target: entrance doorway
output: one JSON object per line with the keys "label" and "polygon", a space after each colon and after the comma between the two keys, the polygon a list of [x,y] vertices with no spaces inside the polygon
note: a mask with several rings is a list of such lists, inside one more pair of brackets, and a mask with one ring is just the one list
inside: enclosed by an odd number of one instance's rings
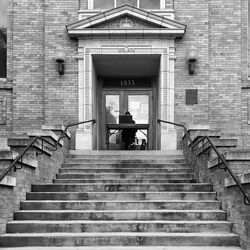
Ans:
{"label": "entrance doorway", "polygon": [[[175,92],[174,80],[175,50],[174,43],[171,48],[167,45],[162,48],[153,48],[145,46],[123,46],[111,44],[100,47],[100,42],[94,43],[94,39],[91,44],[91,48],[85,47],[84,41],[78,51],[83,53],[84,57],[79,56],[79,75],[78,99],[79,121],[96,118],[97,123],[93,128],[89,125],[80,126],[76,132],[76,149],[98,149],[96,150],[106,149],[105,136],[103,129],[106,125],[105,115],[103,115],[103,107],[106,107],[106,101],[102,94],[104,90],[111,91],[131,91],[141,94],[140,91],[147,90],[151,91],[153,100],[149,100],[149,111],[153,112],[149,117],[149,121],[150,129],[148,142],[150,146],[149,149],[157,150],[176,149],[177,141],[177,135],[175,129],[171,125],[157,126],[156,121],[157,118],[174,122]],[[145,87],[137,84],[137,79],[150,79],[151,85]],[[103,81],[108,78],[115,79],[110,86],[106,86]],[[119,113],[122,113],[121,103],[119,93]],[[125,78],[131,81],[122,80]],[[122,110],[129,109],[127,107]]]}
{"label": "entrance doorway", "polygon": [[[146,149],[157,149],[157,136],[156,119],[159,102],[157,97],[159,90],[160,54],[131,54],[123,55],[119,54],[113,55],[114,54],[103,55],[95,54],[93,57],[93,81],[96,87],[96,114],[98,127],[96,135],[97,148],[103,150],[119,150],[123,149],[123,144],[121,136],[122,128],[119,124],[119,115],[124,115],[126,111],[130,111],[137,128],[142,124],[146,126],[141,125],[136,134],[136,150],[141,146],[142,140],[146,140]],[[114,130],[118,126],[109,126],[107,131],[107,124],[115,124],[119,125],[118,129]],[[107,138],[108,131],[111,135]]]}
{"label": "entrance doorway", "polygon": [[153,90],[133,89],[125,89],[127,90],[121,89],[113,90],[101,89],[101,99],[100,106],[101,115],[100,128],[101,141],[100,149],[107,149],[107,144],[109,144],[109,150],[120,150],[124,148],[121,135],[122,130],[110,130],[108,135],[107,124],[119,124],[119,115],[124,115],[126,111],[129,111],[132,117],[136,124],[149,124],[148,129],[138,129],[136,134],[135,145],[135,149],[140,149],[142,142],[147,142],[148,149],[152,149],[154,143],[152,139],[152,133],[154,129],[155,123],[154,125],[153,98]]}

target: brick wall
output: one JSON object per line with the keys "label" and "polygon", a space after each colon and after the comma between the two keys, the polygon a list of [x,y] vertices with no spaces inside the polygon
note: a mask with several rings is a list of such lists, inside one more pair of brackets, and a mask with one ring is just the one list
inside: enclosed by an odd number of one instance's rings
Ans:
{"label": "brick wall", "polygon": [[80,0],[80,9],[88,9],[88,0]]}
{"label": "brick wall", "polygon": [[241,0],[230,1],[224,0],[211,0],[209,7],[209,14],[210,18],[209,23],[209,81],[210,85],[209,90],[209,122],[212,128],[222,128],[224,131],[238,133],[240,132],[241,122],[241,72]]}
{"label": "brick wall", "polygon": [[[78,41],[70,39],[67,34],[66,28],[65,26],[78,20],[78,0],[66,0],[62,1],[52,0],[46,0],[45,17],[45,123],[50,125],[57,124],[61,124],[70,122],[74,122],[78,120],[78,66],[77,55]],[[66,52],[65,69],[65,73],[62,77],[58,74],[57,67],[54,56],[54,51],[58,45],[62,46]]]}
{"label": "brick wall", "polygon": [[[40,128],[42,124],[62,124],[71,120],[76,121],[78,112],[77,107],[77,60],[76,56],[77,46],[77,41],[71,41],[67,35],[65,26],[73,22],[78,20],[78,0],[72,1],[57,1],[37,0],[33,1],[19,0],[13,0],[13,9],[9,15],[10,22],[9,35],[10,44],[8,54],[9,56],[8,69],[10,81],[13,73],[13,133],[21,133],[30,129]],[[54,58],[54,52],[57,45],[61,45],[67,52],[67,56],[65,64],[65,76],[59,76]]]}
{"label": "brick wall", "polygon": [[[174,1],[175,13],[175,20],[183,23],[187,25],[187,30],[185,36],[180,40],[176,40],[176,55],[177,55],[175,75],[175,121],[177,122],[189,124],[207,124],[209,119],[208,114],[209,105],[208,103],[209,73],[208,69],[209,61],[209,56],[208,52],[209,40],[208,36],[209,26],[208,1],[204,0],[196,1],[177,0]],[[195,46],[199,52],[194,75],[188,75],[188,64],[186,58],[187,51],[191,46]],[[192,105],[185,105],[185,95],[186,89],[198,89],[198,104]]]}
{"label": "brick wall", "polygon": [[[64,139],[64,147],[61,147],[50,156],[43,154],[37,157],[33,158],[38,161],[37,168],[33,168],[28,166],[24,166],[21,170],[17,170],[17,172],[12,171],[9,175],[16,178],[16,186],[12,187],[0,185],[0,201],[1,199],[0,208],[0,234],[5,233],[6,227],[6,222],[13,220],[13,212],[20,208],[20,201],[26,200],[26,193],[31,190],[31,184],[38,183],[52,183],[53,178],[55,178],[56,174],[64,159],[64,155],[67,155],[68,151],[69,145],[68,139]],[[4,161],[0,160],[0,173],[6,168],[10,165],[11,161]],[[29,156],[33,155],[30,152]],[[1,157],[1,151],[0,154]]]}
{"label": "brick wall", "polygon": [[[249,206],[244,205],[244,200],[243,195],[240,190],[238,186],[225,187],[225,178],[229,178],[230,174],[223,169],[221,169],[217,166],[210,169],[208,167],[208,161],[212,159],[212,152],[214,156],[215,155],[211,148],[205,151],[198,156],[194,152],[191,148],[187,146],[187,140],[186,136],[183,145],[184,149],[184,153],[187,158],[188,162],[192,167],[195,173],[195,179],[199,182],[204,182],[213,184],[213,189],[217,194],[217,199],[221,201],[221,205],[223,210],[227,211],[227,220],[233,223],[232,231],[238,235],[239,237],[240,244],[243,249],[250,249],[250,211]],[[244,185],[247,192],[250,193],[250,184],[248,183]],[[242,167],[237,165],[238,171]],[[235,169],[233,172],[236,173]]]}
{"label": "brick wall", "polygon": [[[7,31],[5,31],[7,35],[7,50],[0,52],[0,53],[4,53],[3,57],[0,55],[1,66],[4,62],[4,58],[2,58],[7,56],[7,58],[5,59],[6,65],[0,69],[1,72],[1,70],[5,71],[5,75],[7,73],[5,76],[6,79],[1,79],[0,82],[0,138],[5,137],[11,134],[12,132],[12,44],[13,26],[12,1],[9,1],[8,7],[7,20],[8,20],[7,25]],[[4,73],[0,73],[0,78],[4,77]],[[2,43],[0,46],[3,45]]]}
{"label": "brick wall", "polygon": [[[241,86],[248,87],[247,74],[247,59],[246,55],[247,43],[246,31],[247,27],[247,0],[228,1],[224,0],[214,0],[210,1],[202,0],[166,0],[166,8],[175,8],[175,19],[187,25],[187,31],[184,37],[176,42],[176,56],[177,54],[175,77],[175,121],[188,124],[210,124],[211,128],[219,128],[225,132],[232,133],[248,135],[249,126],[246,121],[246,116],[248,108],[246,100],[249,91],[245,90],[242,97],[241,92]],[[40,128],[41,124],[49,125],[66,123],[78,120],[78,76],[77,49],[78,41],[69,39],[66,30],[65,26],[78,20],[78,14],[79,2],[82,9],[87,8],[87,0],[67,0],[62,1],[36,0],[32,1],[20,0],[13,0],[8,17],[9,21],[8,44],[8,84],[12,84],[13,78],[13,117],[13,133],[19,133],[34,128]],[[65,64],[65,75],[59,76],[57,70],[54,55],[57,45],[61,45],[67,53]],[[194,75],[190,76],[188,72],[188,65],[186,61],[186,52],[193,44],[199,52]],[[190,105],[185,105],[186,89],[198,89],[198,104]],[[250,145],[247,141],[245,145]]]}
{"label": "brick wall", "polygon": [[42,123],[44,122],[44,47],[44,0],[38,0],[30,1],[22,0],[13,0],[13,6],[14,10],[13,17],[13,83],[13,128],[14,132],[22,132],[28,129],[40,128]]}
{"label": "brick wall", "polygon": [[[241,125],[241,86],[242,64],[245,63],[246,70],[246,60],[242,55],[244,51],[243,49],[246,43],[242,39],[242,18],[241,14],[242,4],[248,2],[239,0],[233,1],[220,0],[204,1],[188,0],[190,1],[178,0],[175,3],[175,19],[186,24],[187,24],[187,31],[183,39],[176,42],[177,54],[175,82],[176,86],[176,121],[191,124],[208,124],[213,128],[217,128],[229,133],[240,133]],[[192,76],[188,75],[188,70],[185,56],[187,51],[193,44],[198,50],[198,60],[196,64],[195,74]],[[198,105],[185,105],[185,89],[198,89]]]}

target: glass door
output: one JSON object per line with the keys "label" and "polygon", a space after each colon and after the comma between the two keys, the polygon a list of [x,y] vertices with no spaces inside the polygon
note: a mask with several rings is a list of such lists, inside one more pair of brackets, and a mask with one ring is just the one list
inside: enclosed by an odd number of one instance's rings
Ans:
{"label": "glass door", "polygon": [[121,131],[117,130],[111,130],[109,138],[107,138],[107,133],[106,124],[119,124],[119,115],[124,115],[126,111],[129,111],[133,118],[136,124],[149,124],[149,130],[138,130],[136,134],[136,139],[135,141],[136,149],[140,149],[141,143],[149,143],[149,148],[153,147],[152,146],[152,142],[150,142],[152,127],[152,91],[146,91],[140,90],[136,91],[122,90],[113,91],[109,90],[103,90],[102,93],[102,100],[101,104],[102,106],[100,110],[102,110],[101,117],[100,127],[101,143],[101,149],[107,149],[107,141],[109,144],[109,150],[123,150],[123,145],[121,137]]}
{"label": "glass door", "polygon": [[108,141],[110,150],[118,150],[121,148],[120,135],[120,131],[111,130],[110,133],[111,134],[108,139],[107,136],[106,124],[118,124],[119,122],[119,115],[122,111],[121,110],[122,106],[123,106],[121,102],[123,99],[121,96],[122,93],[119,91],[103,91],[102,94],[102,107],[101,122],[100,127],[101,125],[101,148],[103,149],[107,149],[107,139]]}
{"label": "glass door", "polygon": [[[145,93],[141,93],[131,92],[126,93],[126,98],[128,110],[133,117],[133,121],[134,120],[136,124],[150,124],[150,122],[152,127],[152,121],[151,123],[149,117],[151,117],[150,104],[151,94],[150,90]],[[143,148],[147,147],[149,135],[149,131],[145,130],[138,130],[136,134],[136,138],[135,143],[136,149],[141,149],[143,144]],[[149,129],[150,131],[150,127],[149,125]]]}

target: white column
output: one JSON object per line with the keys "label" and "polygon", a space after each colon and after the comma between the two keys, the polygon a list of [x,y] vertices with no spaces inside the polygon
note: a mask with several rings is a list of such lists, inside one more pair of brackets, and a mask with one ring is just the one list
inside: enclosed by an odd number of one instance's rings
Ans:
{"label": "white column", "polygon": [[[91,63],[89,54],[86,56],[85,50],[83,47],[79,47],[78,50],[78,106],[79,114],[78,112],[79,122],[80,122],[92,119],[92,94]],[[92,149],[92,126],[91,122],[86,124],[80,124],[76,132],[76,149]]]}
{"label": "white column", "polygon": [[[161,78],[160,87],[161,103],[160,107],[161,111],[161,119],[169,121],[174,123],[174,74],[175,58],[176,60],[175,53],[175,47],[170,47],[167,52],[162,54],[161,63],[161,72],[160,70]],[[173,150],[177,149],[177,134],[174,126],[172,125],[161,123],[161,150]]]}

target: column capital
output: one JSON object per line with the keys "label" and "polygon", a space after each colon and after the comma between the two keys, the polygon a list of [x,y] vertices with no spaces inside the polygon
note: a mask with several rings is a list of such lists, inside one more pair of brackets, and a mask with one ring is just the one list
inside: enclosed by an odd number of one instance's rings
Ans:
{"label": "column capital", "polygon": [[176,53],[176,48],[174,47],[169,47],[169,59],[172,60],[176,60],[177,59],[176,55],[175,51]]}

